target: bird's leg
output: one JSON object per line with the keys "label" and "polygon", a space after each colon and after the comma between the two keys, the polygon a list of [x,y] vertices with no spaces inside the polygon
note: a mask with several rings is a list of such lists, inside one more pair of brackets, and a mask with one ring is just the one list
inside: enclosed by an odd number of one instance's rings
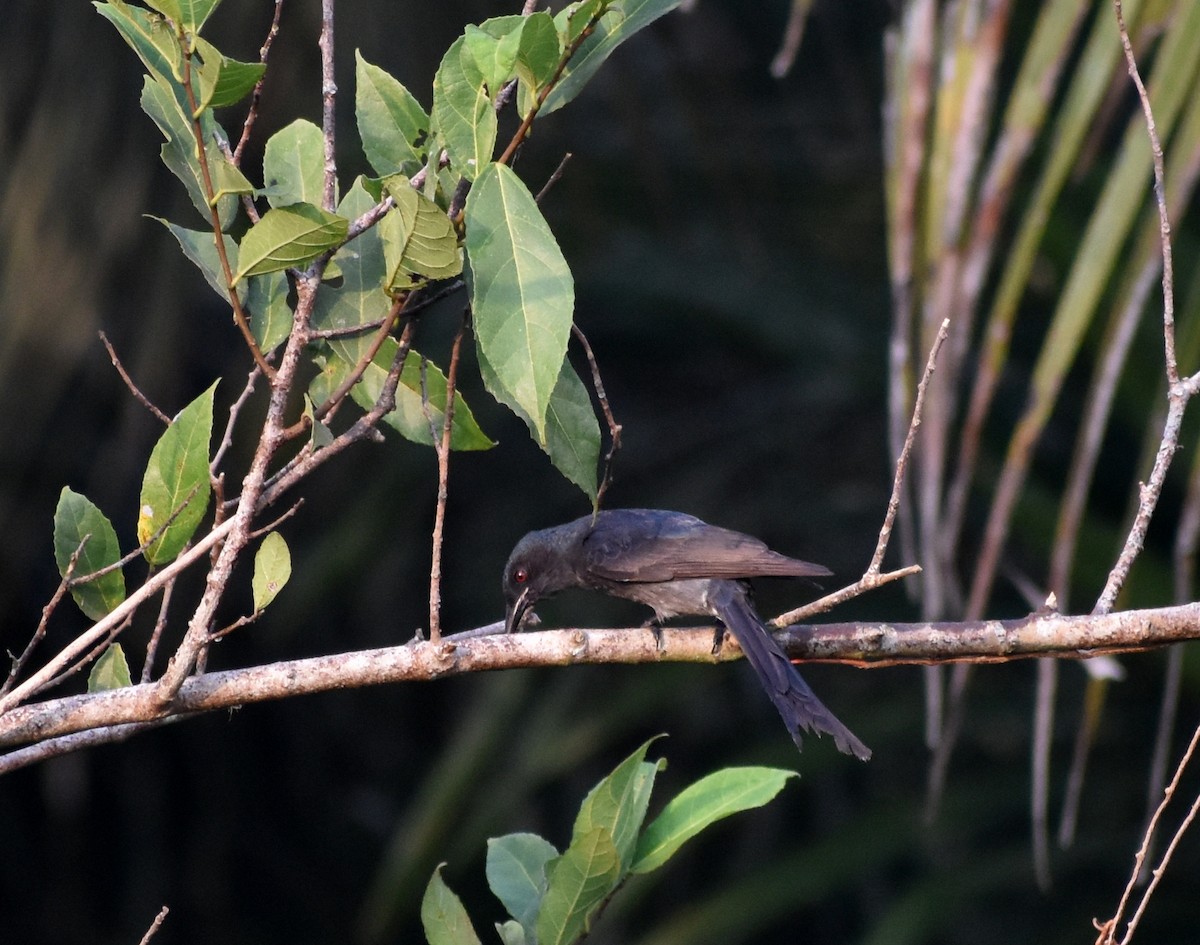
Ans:
{"label": "bird's leg", "polygon": [[715,656],[719,655],[721,651],[726,631],[725,627],[722,623],[718,622],[714,634],[714,638],[711,653]]}
{"label": "bird's leg", "polygon": [[665,647],[662,633],[663,629],[661,620],[655,615],[644,622],[643,627],[650,630],[654,638],[657,651],[661,652]]}

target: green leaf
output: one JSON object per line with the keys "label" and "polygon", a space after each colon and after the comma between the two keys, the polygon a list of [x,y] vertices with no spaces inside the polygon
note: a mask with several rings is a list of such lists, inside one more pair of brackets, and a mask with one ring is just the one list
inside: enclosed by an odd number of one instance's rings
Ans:
{"label": "green leaf", "polygon": [[287,583],[291,575],[291,565],[290,552],[285,540],[278,532],[271,532],[264,539],[255,555],[252,585],[254,607],[256,612],[263,610],[272,602],[279,592]]}
{"label": "green leaf", "polygon": [[[84,496],[64,486],[54,514],[53,540],[56,562],[60,573],[65,579],[71,557],[78,550],[86,535],[87,539],[80,551],[71,578],[77,580],[116,563],[121,557],[118,540],[113,526],[98,508]],[[123,574],[119,568],[93,581],[72,586],[72,596],[84,614],[93,620],[99,620],[125,600],[126,592]]]}
{"label": "green leaf", "polygon": [[524,936],[527,941],[533,941],[536,930],[535,924],[547,883],[545,866],[559,854],[554,846],[538,835],[529,833],[516,833],[488,840],[486,874],[490,889],[524,930]]}
{"label": "green leaf", "polygon": [[564,945],[575,941],[589,930],[593,914],[618,884],[621,873],[619,855],[608,832],[602,827],[597,827],[583,835],[575,837],[563,855],[549,865],[547,889],[537,921],[537,940],[540,945]]}
{"label": "green leaf", "polygon": [[479,945],[479,940],[461,900],[452,892],[441,877],[442,865],[435,870],[427,887],[421,905],[421,919],[428,945]]}
{"label": "green leaf", "polygon": [[[578,95],[608,57],[626,39],[678,6],[681,0],[614,0],[591,34],[583,43],[569,62],[559,82],[546,100],[539,114],[547,114],[566,104]],[[579,30],[585,25],[576,22],[580,17],[576,17],[571,26]]]}
{"label": "green leaf", "polygon": [[[167,139],[161,150],[161,157],[166,165],[184,185],[195,207],[207,222],[211,218],[198,156],[191,118],[182,99],[182,88],[161,77],[146,76],[140,104]],[[217,199],[216,205],[222,231],[228,227],[236,211],[236,193],[251,192],[253,188],[240,172],[224,156],[216,142],[225,134],[210,113],[205,111],[199,118],[202,138],[206,143],[206,156]]]}
{"label": "green leaf", "polygon": [[305,203],[317,206],[323,200],[324,178],[324,140],[322,130],[311,122],[299,118],[271,136],[266,145],[264,155],[264,191],[272,207],[287,207],[291,205]]}
{"label": "green leaf", "polygon": [[[150,216],[149,218],[162,224],[175,237],[186,257],[196,265],[215,292],[225,301],[229,302],[229,296],[216,248],[212,231],[186,229],[160,217]],[[227,256],[232,267],[236,269],[239,248],[231,236],[223,236]]]}
{"label": "green leaf", "polygon": [[[332,261],[337,264],[342,274],[341,284],[337,287],[324,282],[319,286],[313,313],[313,326],[322,330],[351,328],[376,322],[388,315],[392,301],[384,291],[385,267],[384,251],[379,226],[366,230],[339,248]],[[359,178],[346,194],[337,210],[340,215],[351,221],[379,202],[366,189],[363,179]],[[362,335],[331,340],[330,345],[346,362],[356,363],[373,342],[369,332]]]}
{"label": "green leaf", "polygon": [[350,224],[345,218],[322,210],[315,206],[304,203],[270,210],[246,233],[240,246],[238,271],[235,275],[236,282],[249,275],[279,271],[308,263],[324,252],[336,246],[345,239]]}
{"label": "green leaf", "polygon": [[466,201],[466,247],[472,271],[472,309],[480,349],[493,370],[499,390],[494,392],[502,402],[521,409],[530,417],[538,443],[546,445],[546,412],[564,362],[574,305],[574,286],[569,268],[534,199],[513,171],[505,165],[490,164],[477,181]]}
{"label": "green leaf", "polygon": [[[321,421],[317,418],[313,400],[308,392],[304,396],[304,405],[303,416],[309,421],[311,432],[309,440],[314,451],[329,445],[334,439],[332,431]],[[323,376],[318,375],[318,379]]]}
{"label": "green leaf", "polygon": [[288,283],[285,274],[277,272],[249,277],[244,294],[243,305],[248,314],[251,331],[263,352],[269,351],[287,339],[293,326],[293,313],[288,301]]}
{"label": "green leaf", "polygon": [[182,82],[182,54],[177,37],[171,27],[161,16],[151,13],[140,7],[129,5],[119,0],[109,3],[95,3],[96,11],[111,22],[153,76],[172,78],[178,83]]}
{"label": "green leaf", "polygon": [[147,0],[147,5],[169,17],[185,30],[190,33],[198,31],[204,24],[221,0]]}
{"label": "green leaf", "polygon": [[430,119],[415,97],[397,80],[384,70],[369,63],[356,50],[356,120],[365,155],[372,168],[381,177],[399,173],[411,175],[426,162],[424,143],[429,136]]}
{"label": "green leaf", "polygon": [[[594,505],[598,496],[598,470],[601,442],[600,429],[588,390],[568,360],[565,359],[547,409],[545,444],[540,444],[556,468],[571,482],[580,488]],[[481,376],[487,389],[500,399],[496,392],[500,389],[490,364],[480,351],[478,359]],[[536,431],[528,414],[510,404],[515,413],[524,421],[536,437]]]}
{"label": "green leaf", "polygon": [[435,203],[413,189],[406,177],[392,177],[384,183],[397,206],[381,220],[378,227],[382,238],[387,270],[386,284],[388,292],[404,291],[426,280],[451,278],[462,273],[463,263],[456,232],[449,218]]}
{"label": "green leaf", "polygon": [[440,134],[455,170],[469,180],[474,180],[491,160],[496,141],[497,121],[493,104],[484,86],[485,80],[466,45],[465,37],[460,37],[448,49],[435,76],[432,121]]}
{"label": "green leaf", "polygon": [[527,945],[531,940],[522,925],[514,920],[509,920],[502,923],[496,923],[495,927],[503,945]]}
{"label": "green leaf", "polygon": [[[287,299],[288,287],[286,278],[281,272],[250,277],[241,296],[243,305],[249,316],[251,330],[261,349],[268,352],[285,339],[292,328],[292,312]],[[224,286],[224,276],[211,231],[187,230],[160,217],[149,217],[162,224],[175,237],[186,257],[194,263],[214,290],[225,302],[229,302],[229,292]],[[224,240],[227,257],[232,268],[236,270],[239,256],[238,245],[226,234]]]}
{"label": "green leaf", "polygon": [[676,796],[649,826],[639,841],[632,871],[636,873],[650,872],[663,864],[688,840],[713,823],[734,813],[765,805],[781,791],[788,779],[799,776],[793,771],[760,767],[726,768],[699,780]]}
{"label": "green leaf", "polygon": [[147,5],[161,14],[178,24],[182,22],[182,8],[180,0],[147,0]]}
{"label": "green leaf", "polygon": [[91,693],[127,687],[133,684],[126,658],[119,643],[110,644],[93,666],[88,676],[87,691]]}
{"label": "green leaf", "polygon": [[262,63],[249,63],[224,57],[218,82],[210,102],[210,107],[215,108],[228,107],[236,104],[249,95],[265,73],[267,67]]}
{"label": "green leaf", "polygon": [[491,18],[480,26],[467,25],[463,39],[465,51],[472,56],[490,96],[494,97],[508,80],[513,77],[520,43],[520,32],[526,20],[520,14]]}
{"label": "green leaf", "polygon": [[[516,69],[517,75],[532,95],[536,95],[553,76],[562,54],[557,30],[552,16],[547,11],[538,11],[525,18],[521,34]],[[528,112],[522,109],[523,116]]]}
{"label": "green leaf", "polygon": [[584,836],[597,827],[607,831],[620,857],[622,873],[627,870],[631,862],[646,813],[656,773],[664,762],[651,763],[644,760],[650,746],[660,735],[648,740],[622,762],[616,769],[593,788],[582,804],[573,829],[573,838]]}
{"label": "green leaf", "polygon": [[598,13],[602,13],[611,4],[613,0],[578,0],[568,4],[554,16],[555,25],[560,37],[560,43],[564,49],[575,41]]}
{"label": "green leaf", "polygon": [[209,446],[212,432],[214,391],[219,381],[215,383],[177,415],[154,447],[143,478],[137,532],[139,544],[145,544],[170,519],[162,534],[144,549],[143,555],[150,564],[158,566],[174,560],[195,532],[207,508],[211,490],[209,474]]}
{"label": "green leaf", "polygon": [[[430,421],[422,404],[420,373],[421,354],[410,350],[401,374],[395,397],[396,409],[383,417],[384,422],[410,441],[425,445],[432,445]],[[379,397],[399,344],[389,336],[351,391],[352,399],[365,410],[371,409]],[[481,430],[461,394],[456,390],[451,439],[452,450],[484,450],[496,445]],[[438,431],[442,428],[446,393],[446,377],[437,366],[426,363],[426,382],[429,415]],[[321,404],[327,395],[339,386],[352,368],[351,363],[334,354],[322,364],[324,379],[319,387],[309,388],[314,401]]]}

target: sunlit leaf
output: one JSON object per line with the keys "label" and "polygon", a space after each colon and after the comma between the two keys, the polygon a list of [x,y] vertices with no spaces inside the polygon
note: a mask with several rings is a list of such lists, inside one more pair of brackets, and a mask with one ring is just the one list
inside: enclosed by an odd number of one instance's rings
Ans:
{"label": "sunlit leaf", "polygon": [[[580,488],[594,504],[598,493],[598,470],[601,442],[601,433],[589,392],[568,359],[565,358],[547,408],[545,428],[545,442],[540,444],[556,468],[571,482]],[[477,352],[481,376],[488,391],[500,400],[500,388],[490,364],[481,352]],[[509,407],[525,422],[536,439],[536,430],[529,415],[518,406],[508,402]]]}
{"label": "sunlit leaf", "polygon": [[349,226],[345,218],[322,210],[310,204],[296,204],[291,206],[271,209],[246,233],[239,250],[239,267],[235,277],[235,282],[247,276],[278,271],[307,263],[344,240]]}
{"label": "sunlit leaf", "polygon": [[[677,7],[682,0],[616,0],[611,3],[591,35],[583,43],[568,64],[560,81],[546,99],[541,112],[546,115],[575,98],[604,62],[620,44],[657,19]],[[572,28],[583,28],[577,21],[583,18],[576,16],[572,21]]]}
{"label": "sunlit leaf", "polygon": [[411,174],[426,161],[423,144],[429,134],[430,118],[405,86],[384,70],[368,62],[356,50],[356,121],[365,156],[377,174],[383,176],[399,173]]}
{"label": "sunlit leaf", "polygon": [[396,177],[386,181],[388,192],[397,204],[378,225],[383,242],[387,271],[386,285],[389,292],[403,291],[425,280],[453,278],[462,272],[463,262],[456,232],[445,212],[434,203],[413,189],[406,178]]}
{"label": "sunlit leaf", "polygon": [[472,269],[472,306],[479,348],[490,365],[499,389],[493,392],[505,403],[520,408],[531,419],[537,441],[546,445],[546,411],[562,369],[574,309],[574,285],[568,266],[534,199],[513,171],[505,165],[490,164],[474,185],[466,203],[466,246]]}
{"label": "sunlit leaf", "polygon": [[644,760],[648,749],[655,739],[651,738],[644,743],[590,791],[582,804],[573,829],[573,838],[585,835],[598,826],[607,831],[619,855],[622,871],[626,870],[631,862],[646,813],[656,774],[663,762],[651,763]]}
{"label": "sunlit leaf", "polygon": [[323,198],[324,182],[324,139],[321,128],[311,122],[299,118],[272,135],[266,144],[263,163],[264,185],[263,191],[272,207],[287,207],[294,204],[320,205]]}
{"label": "sunlit leaf", "polygon": [[549,864],[547,889],[537,921],[537,939],[540,945],[562,945],[575,941],[588,931],[595,911],[614,889],[620,878],[620,857],[608,832],[603,827],[597,827],[575,838],[563,855]]}
{"label": "sunlit leaf", "polygon": [[[320,284],[313,313],[313,326],[321,330],[345,329],[377,322],[388,314],[392,301],[384,291],[385,265],[382,238],[378,225],[364,231],[341,247],[333,258],[341,273],[340,285]],[[349,220],[355,219],[379,202],[366,188],[360,177],[349,190],[338,207],[338,214]],[[363,355],[373,340],[369,333],[330,340],[330,345],[344,360],[354,363]]]}
{"label": "sunlit leaf", "polygon": [[466,46],[465,37],[460,37],[448,49],[435,76],[432,120],[440,134],[455,170],[469,180],[474,180],[491,160],[497,135],[497,120],[493,105],[485,87],[485,79]]}
{"label": "sunlit leaf", "polygon": [[[203,176],[197,154],[196,140],[191,118],[181,97],[182,90],[162,77],[146,76],[140,104],[167,139],[161,150],[162,161],[184,185],[195,207],[207,223],[211,219]],[[206,111],[199,118],[202,139],[206,142],[205,154],[211,180],[219,198],[216,203],[221,229],[227,229],[236,211],[236,193],[250,192],[253,188],[237,168],[230,163],[217,145],[218,139],[224,138],[224,133],[210,113]]]}
{"label": "sunlit leaf", "polygon": [[148,71],[157,76],[173,78],[177,83],[182,81],[182,53],[175,33],[163,18],[140,7],[115,0],[109,3],[94,3],[97,11],[114,25],[122,37],[136,53]]}
{"label": "sunlit leaf", "polygon": [[760,767],[741,767],[723,769],[701,779],[685,789],[667,804],[659,816],[649,825],[639,841],[632,871],[640,874],[656,869],[664,863],[688,840],[715,822],[735,813],[765,805],[779,793],[790,778],[799,777],[795,771]]}
{"label": "sunlit leaf", "polygon": [[[409,440],[425,445],[433,445],[430,421],[439,432],[444,424],[444,408],[446,400],[446,377],[437,366],[426,362],[425,385],[428,403],[422,404],[421,377],[421,355],[411,350],[406,359],[395,394],[396,408],[383,417],[384,422]],[[388,337],[351,392],[352,399],[365,410],[371,409],[378,399],[398,349],[397,341]],[[495,445],[481,430],[460,392],[456,390],[450,447],[456,450],[477,450],[488,449]],[[352,364],[335,354],[325,362],[323,373],[326,378],[320,389],[312,389],[313,400],[319,403],[348,377]]]}

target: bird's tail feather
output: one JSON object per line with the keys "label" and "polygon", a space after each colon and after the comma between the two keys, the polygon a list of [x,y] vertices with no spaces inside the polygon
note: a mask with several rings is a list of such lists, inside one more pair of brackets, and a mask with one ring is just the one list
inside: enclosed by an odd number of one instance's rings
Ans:
{"label": "bird's tail feather", "polygon": [[746,597],[746,592],[734,582],[714,582],[709,595],[709,604],[738,642],[764,688],[782,717],[798,748],[802,746],[801,730],[831,735],[840,751],[865,761],[871,757],[871,752],[815,695],[754,611]]}

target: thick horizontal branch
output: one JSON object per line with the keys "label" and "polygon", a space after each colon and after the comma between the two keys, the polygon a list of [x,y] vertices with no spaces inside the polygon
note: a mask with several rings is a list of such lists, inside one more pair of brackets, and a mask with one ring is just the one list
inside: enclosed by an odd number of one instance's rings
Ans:
{"label": "thick horizontal branch", "polygon": [[[664,629],[661,651],[649,629],[555,630],[512,635],[494,634],[444,639],[439,645],[418,640],[405,645],[212,673],[188,679],[170,703],[159,702],[154,683],[56,699],[17,707],[0,716],[0,747],[29,743],[88,730],[214,710],[311,693],[397,682],[426,681],[458,674],[491,670],[579,664],[725,661],[738,657],[737,645],[730,639],[719,656],[711,654],[712,628]],[[1200,603],[1181,606],[1122,612],[1097,617],[1035,614],[1021,619],[929,624],[834,624],[788,627],[778,637],[790,654],[800,660],[836,661],[862,666],[959,661],[995,661],[1044,656],[1081,658],[1102,653],[1135,651],[1200,638]]]}

